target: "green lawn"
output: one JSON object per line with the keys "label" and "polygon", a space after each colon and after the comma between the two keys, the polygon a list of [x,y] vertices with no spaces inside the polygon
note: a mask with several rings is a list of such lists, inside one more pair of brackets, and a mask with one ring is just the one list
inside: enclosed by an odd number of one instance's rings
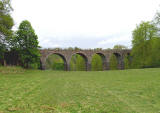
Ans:
{"label": "green lawn", "polygon": [[115,71],[93,72],[69,72],[61,71],[63,72],[53,71],[46,71],[28,70],[24,72],[9,74],[0,73],[0,113],[6,113],[10,112],[17,113],[53,113],[51,112],[60,113],[156,113],[160,112],[160,68],[156,68],[154,69],[144,69]]}

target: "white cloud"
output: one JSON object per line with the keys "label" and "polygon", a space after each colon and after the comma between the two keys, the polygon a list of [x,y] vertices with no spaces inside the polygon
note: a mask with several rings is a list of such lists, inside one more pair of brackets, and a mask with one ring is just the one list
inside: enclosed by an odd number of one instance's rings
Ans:
{"label": "white cloud", "polygon": [[118,44],[120,42],[130,41],[130,38],[127,38],[131,36],[129,35],[125,35],[127,36],[122,36],[109,38],[105,40],[103,40],[99,42],[98,41],[98,45],[112,44]]}
{"label": "white cloud", "polygon": [[[55,45],[59,45],[60,47],[77,46],[83,48],[87,48],[102,47],[102,44],[97,44],[97,42],[101,41],[106,44],[110,40],[110,44],[114,45],[114,44],[119,42],[126,45],[126,41],[131,41],[131,34],[132,30],[136,27],[136,24],[139,24],[142,20],[146,21],[151,20],[159,7],[160,1],[158,0],[44,0],[46,1],[38,0],[14,0],[12,2],[14,10],[13,15],[17,27],[21,21],[26,19],[30,21],[32,25],[39,37],[40,45],[43,47],[49,47]],[[111,33],[112,34],[122,33],[130,34],[129,37],[125,36],[125,37],[116,35],[116,38],[108,37]],[[103,44],[104,49],[111,46],[111,45]],[[88,42],[88,45],[83,43]],[[106,37],[106,40],[103,38]]]}
{"label": "white cloud", "polygon": [[124,35],[116,37],[109,38],[104,40],[99,41],[97,45],[97,47],[102,47],[103,48],[107,46],[109,47],[107,48],[113,48],[114,45],[118,45],[121,44],[126,46],[130,48],[131,48],[131,38],[129,37],[131,37],[129,33],[128,35]]}

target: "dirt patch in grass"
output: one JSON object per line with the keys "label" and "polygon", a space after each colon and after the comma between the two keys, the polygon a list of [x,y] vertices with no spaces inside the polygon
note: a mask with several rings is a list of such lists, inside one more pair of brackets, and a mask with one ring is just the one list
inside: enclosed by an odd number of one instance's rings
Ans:
{"label": "dirt patch in grass", "polygon": [[42,109],[53,110],[54,112],[55,108],[50,106],[44,105],[41,106]]}
{"label": "dirt patch in grass", "polygon": [[20,109],[15,107],[12,107],[7,109],[9,112],[14,112],[20,110]]}
{"label": "dirt patch in grass", "polygon": [[0,67],[0,73],[5,74],[11,74],[22,73],[26,72],[24,71],[26,70],[20,67],[10,66],[6,66],[8,67]]}

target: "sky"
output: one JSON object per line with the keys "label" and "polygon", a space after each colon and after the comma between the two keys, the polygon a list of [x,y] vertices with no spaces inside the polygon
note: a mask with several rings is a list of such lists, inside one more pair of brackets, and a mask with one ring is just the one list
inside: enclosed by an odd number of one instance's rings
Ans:
{"label": "sky", "polygon": [[42,48],[55,48],[59,47],[60,48],[77,47],[85,49],[90,48],[102,48],[104,49],[109,48],[113,48],[113,46],[119,44],[124,45],[131,48],[132,32],[141,21],[149,21],[153,19],[156,13],[160,8],[160,0],[12,0],[12,6],[14,10],[12,13],[12,17],[14,18],[15,24],[14,29],[17,29],[19,25],[23,20],[27,20],[31,22],[33,28],[34,28],[35,32],[38,36],[39,44]]}

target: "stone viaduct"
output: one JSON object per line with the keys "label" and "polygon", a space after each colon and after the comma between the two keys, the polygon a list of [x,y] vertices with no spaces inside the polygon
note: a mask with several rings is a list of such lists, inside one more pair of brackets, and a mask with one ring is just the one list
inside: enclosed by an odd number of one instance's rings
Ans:
{"label": "stone viaduct", "polygon": [[56,54],[58,55],[63,59],[64,63],[65,70],[68,71],[70,70],[70,62],[71,58],[74,54],[78,54],[82,56],[85,60],[86,67],[86,71],[90,71],[91,69],[91,64],[92,56],[95,54],[97,54],[101,56],[103,63],[103,70],[109,70],[110,58],[113,53],[116,57],[118,62],[118,69],[124,69],[124,56],[126,55],[130,55],[131,51],[131,50],[128,49],[122,50],[113,49],[109,50],[60,50],[52,49],[54,50],[49,50],[45,49],[47,50],[40,50],[41,56],[41,67],[44,71],[46,68],[45,63],[46,65],[46,59],[47,59],[49,55]]}

